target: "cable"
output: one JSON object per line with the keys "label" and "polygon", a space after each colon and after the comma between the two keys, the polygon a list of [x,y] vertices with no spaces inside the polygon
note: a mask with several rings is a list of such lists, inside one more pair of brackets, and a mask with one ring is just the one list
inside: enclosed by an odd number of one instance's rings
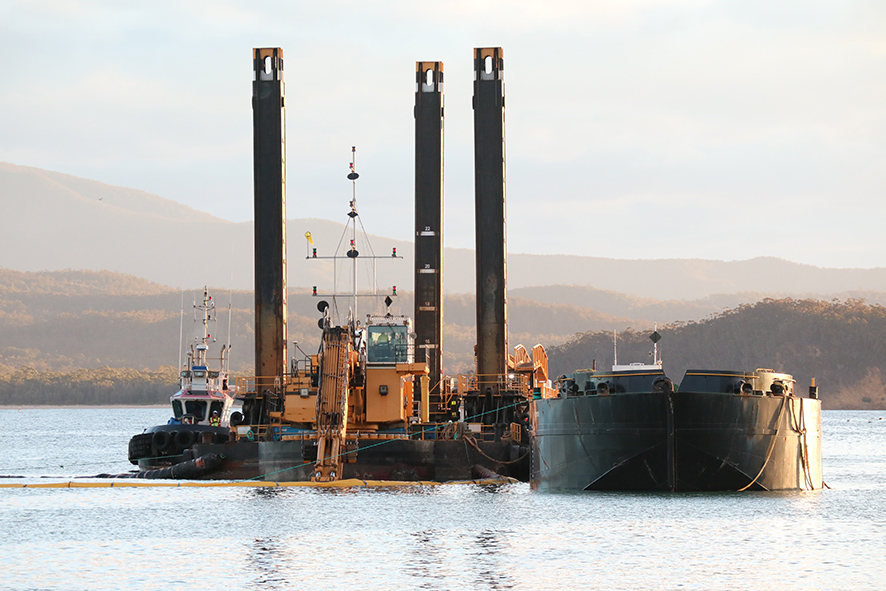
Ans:
{"label": "cable", "polygon": [[749,484],[742,488],[738,489],[738,492],[742,492],[746,490],[755,483],[762,474],[768,464],[778,438],[778,431],[787,402],[787,396],[783,396],[781,409],[776,424],[775,434],[771,438],[769,449],[765,460],[760,470]]}

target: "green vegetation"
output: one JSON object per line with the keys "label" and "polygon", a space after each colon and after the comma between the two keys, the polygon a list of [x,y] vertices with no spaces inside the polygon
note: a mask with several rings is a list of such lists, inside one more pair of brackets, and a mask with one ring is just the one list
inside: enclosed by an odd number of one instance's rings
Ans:
{"label": "green vegetation", "polygon": [[23,405],[143,405],[168,403],[169,397],[177,388],[177,369],[173,367],[162,367],[153,371],[139,371],[127,369],[104,367],[93,369],[80,369],[68,372],[40,371],[28,366],[0,373],[0,405],[14,406]]}

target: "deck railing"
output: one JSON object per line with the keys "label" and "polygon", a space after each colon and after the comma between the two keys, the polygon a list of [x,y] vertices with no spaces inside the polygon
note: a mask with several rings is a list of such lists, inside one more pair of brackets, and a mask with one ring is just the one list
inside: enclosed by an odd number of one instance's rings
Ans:
{"label": "deck railing", "polygon": [[530,389],[529,377],[524,374],[469,374],[458,376],[458,390],[459,394],[463,395],[469,392],[478,392],[483,393],[487,387],[493,387],[500,392],[519,392],[527,396],[531,394]]}

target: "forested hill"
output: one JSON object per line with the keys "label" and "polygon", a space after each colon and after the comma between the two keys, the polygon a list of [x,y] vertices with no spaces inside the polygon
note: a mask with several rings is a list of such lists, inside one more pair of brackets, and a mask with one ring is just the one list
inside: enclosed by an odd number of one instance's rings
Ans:
{"label": "forested hill", "polygon": [[[201,298],[202,289],[181,291],[118,273],[84,271],[22,272],[0,269],[0,373],[8,374],[25,366],[40,371],[67,371],[103,367],[149,370],[163,366],[175,366],[180,349],[179,337],[182,330],[187,343],[201,327],[195,323],[191,305]],[[516,343],[561,343],[580,330],[615,329],[650,323],[568,304],[547,304],[515,296],[509,300],[511,339]],[[210,327],[210,332],[224,343],[230,334],[232,369],[237,373],[252,371],[254,344],[254,293],[210,288],[210,295],[215,296],[217,322]],[[447,371],[457,374],[472,371],[476,315],[473,297],[461,294],[446,296],[444,337]],[[313,350],[319,341],[317,299],[307,290],[292,289],[288,297],[288,326],[290,340],[297,340],[304,350]],[[412,293],[401,290],[391,310],[396,313],[412,314]]]}
{"label": "forested hill", "polygon": [[33,272],[24,272],[0,268],[0,294],[17,295],[101,296],[108,295],[126,296],[139,295],[153,295],[175,291],[173,288],[146,280],[132,275],[108,271],[69,270]]}
{"label": "forested hill", "polygon": [[[780,299],[767,299],[752,305],[743,305],[702,321],[675,323],[657,328],[663,338],[659,345],[666,373],[676,381],[681,380],[686,369],[753,370],[761,367],[791,373],[797,381],[799,391],[806,392],[813,376],[819,386],[824,409],[886,409],[886,307],[866,304],[863,300],[831,301]],[[598,369],[612,366],[614,354],[612,331],[595,331],[579,335],[565,344],[550,348],[551,372],[554,376],[581,368],[590,368],[596,359]],[[618,334],[618,363],[649,362],[653,343],[648,339],[651,331],[628,331]]]}
{"label": "forested hill", "polygon": [[[883,306],[874,302],[886,302],[886,294],[873,292],[870,299],[767,299],[755,304],[740,304],[740,296],[665,302],[597,290],[552,287],[545,290],[514,290],[508,302],[509,345],[547,346],[554,376],[598,362],[598,368],[612,363],[612,330],[619,330],[620,362],[647,361],[651,344],[646,337],[657,320],[664,338],[661,345],[667,372],[678,381],[687,367],[739,369],[770,367],[794,374],[803,388],[816,376],[827,408],[886,408],[884,377],[886,373],[886,324]],[[87,271],[24,272],[0,269],[0,404],[122,403],[141,401],[163,402],[175,388],[175,373],[181,351],[180,330],[187,344],[200,324],[194,322],[191,304],[201,297],[202,287],[185,292],[125,274]],[[218,303],[218,323],[211,326],[215,350],[228,340],[228,306],[231,310],[230,331],[232,369],[238,376],[254,371],[254,298],[252,292],[209,288]],[[447,295],[444,304],[444,371],[451,375],[473,372],[476,312],[471,295]],[[289,341],[298,341],[302,350],[313,353],[319,341],[316,300],[307,290],[289,290]],[[412,313],[412,294],[401,290],[392,309],[396,313]],[[685,322],[663,324],[676,316]],[[136,384],[155,383],[148,389]]]}

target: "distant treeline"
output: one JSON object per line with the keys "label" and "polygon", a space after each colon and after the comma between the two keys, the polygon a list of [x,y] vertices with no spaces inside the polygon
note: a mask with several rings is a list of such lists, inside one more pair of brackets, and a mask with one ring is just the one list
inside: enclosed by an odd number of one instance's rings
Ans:
{"label": "distant treeline", "polygon": [[[662,337],[659,345],[666,373],[679,382],[687,369],[752,370],[763,367],[792,374],[797,381],[797,391],[805,394],[812,378],[816,378],[825,409],[886,409],[886,306],[865,304],[862,300],[832,301],[781,299],[767,299],[752,305],[743,305],[699,322],[675,323],[657,328]],[[549,348],[553,376],[596,364],[600,370],[611,366],[614,358],[613,332],[595,331],[578,335],[566,344]],[[642,331],[628,330],[617,335],[618,363],[651,362],[651,329]]]}
{"label": "distant treeline", "polygon": [[0,406],[33,405],[143,405],[168,403],[169,396],[177,390],[177,370],[173,367],[163,367],[154,371],[142,371],[105,367],[64,372],[39,371],[29,367],[22,367],[10,372],[0,372]]}
{"label": "distant treeline", "polygon": [[[42,371],[70,371],[82,367],[152,368],[177,363],[180,352],[179,336],[182,320],[185,347],[202,328],[195,320],[191,304],[203,294],[192,289],[184,293],[130,276],[107,272],[71,271],[28,273],[0,269],[0,371],[26,366]],[[578,330],[628,326],[633,321],[569,304],[547,303],[521,298],[509,299],[510,341],[515,345],[554,344],[564,342]],[[230,325],[231,368],[234,373],[250,372],[254,366],[254,295],[250,292],[210,288],[210,294],[215,297],[217,322],[209,327],[214,339],[211,355],[228,341]],[[444,305],[444,365],[448,373],[468,373],[474,368],[474,356],[476,312],[472,295],[456,294],[446,297]],[[287,300],[289,341],[298,341],[300,350],[314,354],[319,344],[317,301],[308,290],[292,289]],[[412,293],[401,291],[391,308],[392,313],[413,315]],[[232,315],[228,322],[228,305]]]}
{"label": "distant treeline", "polygon": [[147,295],[175,291],[170,288],[135,276],[117,272],[107,271],[72,270],[29,272],[0,268],[0,294],[51,294],[71,296],[84,295],[96,296],[101,295]]}
{"label": "distant treeline", "polygon": [[[179,335],[183,319],[184,345],[190,344],[197,329],[191,304],[203,291],[185,293],[119,273],[83,271],[28,273],[0,269],[0,404],[139,404],[165,402],[176,387],[175,369],[181,354]],[[856,298],[834,300],[800,299],[770,299],[738,306],[701,320],[659,325],[665,370],[677,381],[687,368],[753,369],[767,367],[793,374],[804,392],[811,378],[816,377],[826,408],[886,408],[886,307]],[[508,302],[509,344],[530,347],[540,342],[547,347],[553,376],[590,366],[595,359],[601,368],[613,361],[612,329],[619,329],[618,347],[620,363],[650,360],[652,321],[614,315],[624,305],[630,313],[672,314],[681,308],[646,299],[630,305],[632,297],[577,287],[552,287],[514,291],[533,298],[511,297]],[[251,292],[209,288],[217,304],[210,358],[228,341],[228,305],[231,309],[230,332],[232,374],[242,375],[254,372],[254,298]],[[451,375],[474,371],[475,315],[473,296],[447,295],[444,304],[444,370]],[[289,291],[289,341],[298,341],[298,350],[315,354],[320,338],[315,300],[306,289]],[[390,311],[412,315],[412,294],[401,291]],[[728,297],[706,301],[696,314],[732,300]]]}

